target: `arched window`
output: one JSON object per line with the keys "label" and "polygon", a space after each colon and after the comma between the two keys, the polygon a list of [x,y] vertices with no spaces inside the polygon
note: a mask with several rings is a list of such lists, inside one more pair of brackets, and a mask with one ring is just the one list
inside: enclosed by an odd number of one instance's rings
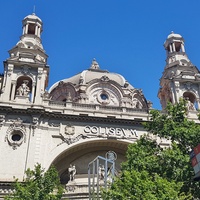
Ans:
{"label": "arched window", "polygon": [[32,81],[30,77],[24,76],[22,76],[17,79],[17,83],[15,93],[16,96],[19,96],[27,98],[28,96],[29,100],[31,98],[32,90]]}

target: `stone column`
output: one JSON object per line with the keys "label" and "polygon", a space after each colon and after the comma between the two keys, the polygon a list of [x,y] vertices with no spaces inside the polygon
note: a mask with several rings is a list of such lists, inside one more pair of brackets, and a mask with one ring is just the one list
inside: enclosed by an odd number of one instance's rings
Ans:
{"label": "stone column", "polygon": [[176,52],[175,43],[172,43],[172,46],[173,52]]}
{"label": "stone column", "polygon": [[25,34],[29,33],[28,32],[28,28],[29,24],[26,24],[25,30]]}
{"label": "stone column", "polygon": [[176,83],[172,82],[170,84],[170,91],[172,95],[172,104],[174,104],[179,101],[177,101],[177,96],[176,91],[175,84]]}
{"label": "stone column", "polygon": [[25,33],[25,26],[23,26],[23,36]]}
{"label": "stone column", "polygon": [[34,81],[32,84],[32,89],[31,102],[33,103],[34,102],[35,92],[35,87],[36,85]]}
{"label": "stone column", "polygon": [[12,86],[11,90],[12,90],[11,96],[11,100],[14,100],[16,88],[16,81],[13,81],[12,84],[11,88]]}
{"label": "stone column", "polygon": [[172,44],[169,45],[170,51],[171,54],[173,52],[172,48]]}
{"label": "stone column", "polygon": [[36,87],[35,96],[34,103],[39,104],[41,103],[41,98],[42,100],[41,93],[45,92],[43,90],[42,92],[43,86],[43,81],[44,83],[43,76],[43,68],[41,67],[38,68],[37,80]]}
{"label": "stone column", "polygon": [[5,84],[4,93],[2,94],[3,100],[8,101],[10,97],[11,93],[11,84],[13,71],[14,65],[12,64],[8,64],[6,72],[6,80],[4,84]]}
{"label": "stone column", "polygon": [[38,37],[40,37],[41,29],[41,27],[38,27]]}
{"label": "stone column", "polygon": [[182,52],[185,52],[185,49],[183,44],[181,42],[181,46]]}
{"label": "stone column", "polygon": [[38,36],[38,26],[36,26],[35,29],[35,35]]}

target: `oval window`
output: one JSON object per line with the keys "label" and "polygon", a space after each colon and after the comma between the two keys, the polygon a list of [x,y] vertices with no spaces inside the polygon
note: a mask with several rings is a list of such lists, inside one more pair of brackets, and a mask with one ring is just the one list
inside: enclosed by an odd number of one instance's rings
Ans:
{"label": "oval window", "polygon": [[21,135],[17,134],[13,134],[11,138],[13,141],[20,141],[22,137]]}
{"label": "oval window", "polygon": [[104,93],[103,92],[100,96],[102,100],[107,100],[108,99],[108,95]]}

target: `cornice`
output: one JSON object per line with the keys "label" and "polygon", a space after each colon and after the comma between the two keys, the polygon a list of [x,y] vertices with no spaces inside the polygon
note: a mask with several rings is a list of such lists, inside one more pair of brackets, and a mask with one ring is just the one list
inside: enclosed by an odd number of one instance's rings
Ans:
{"label": "cornice", "polygon": [[59,112],[53,112],[45,111],[45,109],[32,108],[24,109],[20,109],[14,108],[7,106],[1,106],[0,108],[0,112],[5,112],[8,114],[22,114],[27,115],[34,114],[38,114],[43,118],[49,118],[57,120],[59,120],[57,119],[70,121],[89,122],[95,122],[108,124],[112,123],[115,124],[134,125],[142,125],[143,122],[145,122],[145,120],[135,119],[119,119],[111,116],[103,117],[89,116],[85,114],[74,115],[72,114],[66,114]]}

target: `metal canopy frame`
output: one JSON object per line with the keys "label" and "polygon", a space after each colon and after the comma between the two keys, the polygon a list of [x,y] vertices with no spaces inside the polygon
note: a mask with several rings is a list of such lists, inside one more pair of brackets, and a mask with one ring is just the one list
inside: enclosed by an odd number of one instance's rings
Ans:
{"label": "metal canopy frame", "polygon": [[91,200],[95,198],[99,200],[100,198],[100,185],[101,187],[100,181],[101,177],[100,176],[99,169],[103,169],[101,167],[103,166],[105,170],[104,173],[103,182],[104,186],[102,185],[106,190],[108,184],[113,182],[114,175],[115,171],[115,161],[110,159],[99,156],[98,155],[95,159],[88,164],[88,178],[89,196],[89,200]]}

